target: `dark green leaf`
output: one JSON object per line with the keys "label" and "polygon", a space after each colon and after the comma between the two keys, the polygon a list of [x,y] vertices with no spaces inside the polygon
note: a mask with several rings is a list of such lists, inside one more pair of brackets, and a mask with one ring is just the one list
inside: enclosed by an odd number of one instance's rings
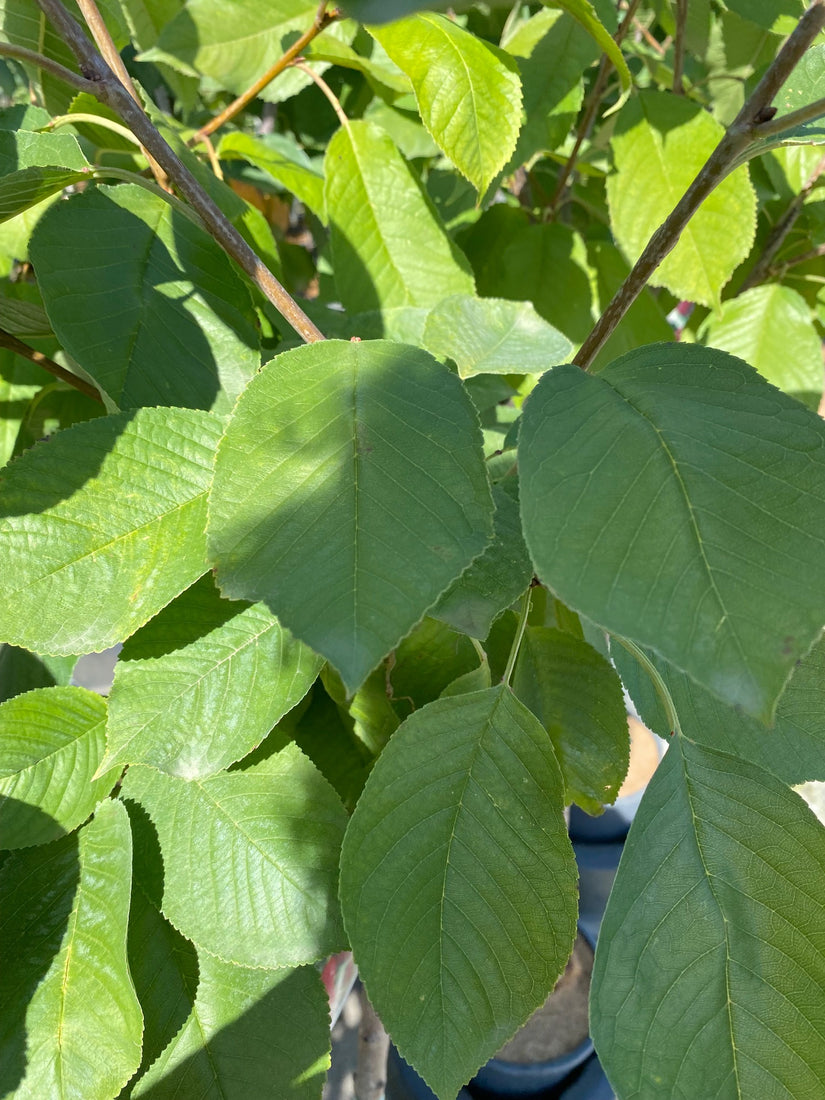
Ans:
{"label": "dark green leaf", "polygon": [[816,1096],[821,1087],[825,1020],[825,907],[815,886],[825,873],[825,832],[801,799],[768,773],[725,754],[705,749],[684,738],[674,741],[649,786],[632,827],[601,928],[591,991],[591,1026],[599,1055],[619,1096],[669,1100],[675,1096],[716,1097],[720,1100]]}
{"label": "dark green leaf", "polygon": [[548,996],[568,957],[575,933],[575,865],[563,818],[563,783],[550,741],[538,722],[505,686],[439,700],[406,720],[377,761],[348,828],[342,853],[341,894],[346,926],[360,971],[371,999],[401,1053],[444,1100],[448,1100]]}
{"label": "dark green leaf", "polygon": [[629,747],[626,712],[620,681],[608,661],[582,640],[556,629],[532,626],[527,628],[519,653],[513,680],[513,690],[540,720],[550,736],[561,768],[566,790],[565,802],[574,801],[588,812],[598,814],[605,804],[614,802],[628,769]]}
{"label": "dark green leaf", "polygon": [[526,403],[518,441],[524,533],[539,575],[562,601],[603,627],[652,648],[729,703],[769,721],[788,676],[820,632],[825,615],[825,592],[816,580],[825,570],[825,424],[814,414],[770,385],[746,364],[722,352],[691,345],[662,344],[630,353],[593,376],[564,365],[544,376]]}
{"label": "dark green leaf", "polygon": [[249,292],[222,249],[199,227],[160,198],[134,185],[91,188],[52,208],[38,224],[30,249],[47,313],[64,347],[121,408],[158,404],[203,408],[226,412],[260,363],[259,344]]}
{"label": "dark green leaf", "polygon": [[388,342],[351,343],[327,340],[282,354],[265,367],[240,398],[218,453],[210,507],[210,545],[221,589],[228,597],[264,600],[287,628],[336,666],[352,692],[488,542],[492,507],[475,414],[458,379],[424,352]]}

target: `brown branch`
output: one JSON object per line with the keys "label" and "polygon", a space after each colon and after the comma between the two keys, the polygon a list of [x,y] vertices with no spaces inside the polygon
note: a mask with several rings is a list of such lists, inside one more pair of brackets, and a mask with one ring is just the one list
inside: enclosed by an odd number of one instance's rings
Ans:
{"label": "brown branch", "polygon": [[[612,64],[607,55],[603,55],[597,75],[579,124],[573,148],[561,171],[553,194],[548,205],[551,215],[557,210],[569,180],[574,171],[581,148],[591,130],[603,96]],[[630,0],[625,15],[614,36],[615,44],[620,45],[632,24],[640,0]]]}
{"label": "brown branch", "polygon": [[820,245],[796,256],[790,258],[782,264],[771,270],[768,274],[783,275],[789,268],[810,260],[825,256],[825,245]]}
{"label": "brown branch", "polygon": [[189,146],[195,146],[205,137],[210,135],[234,117],[270,83],[302,54],[307,45],[311,42],[330,24],[341,18],[342,12],[337,8],[327,13],[327,0],[322,0],[311,25],[260,78],[220,113],[197,131],[188,141]]}
{"label": "brown branch", "polygon": [[686,28],[688,11],[688,0],[676,0],[676,20],[674,40],[674,68],[672,89],[675,94],[684,95],[683,78],[684,69]]}
{"label": "brown branch", "polygon": [[30,49],[8,43],[0,43],[0,56],[6,56],[44,70],[79,92],[86,92],[94,96],[95,92],[95,85],[83,76],[77,74],[55,61]]}
{"label": "brown branch", "polygon": [[49,357],[26,344],[10,333],[0,328],[0,346],[13,352],[43,369],[61,380],[66,382],[81,392],[102,404],[104,400],[98,390],[81,378],[61,366]]}
{"label": "brown branch", "polygon": [[679,241],[681,234],[693,215],[705,199],[738,163],[754,140],[764,135],[763,118],[774,98],[809,46],[825,25],[825,0],[813,0],[762,79],[682,198],[663,224],[656,230],[628,276],[604,311],[574,359],[575,363],[586,370],[635,300],[647,284],[653,273]]}
{"label": "brown branch", "polygon": [[166,142],[142,110],[134,101],[93,46],[82,29],[59,0],[37,0],[40,7],[77,58],[84,76],[94,84],[94,95],[118,114],[142,144],[155,158],[177,188],[201,219],[207,231],[249,277],[302,338],[308,342],[320,341],[324,336],[252,249]]}
{"label": "brown branch", "polygon": [[667,51],[667,46],[661,43],[654,37],[646,26],[636,17],[633,22],[636,29],[642,36],[648,44],[660,57],[664,57]]}
{"label": "brown branch", "polygon": [[782,218],[774,227],[768,237],[761,254],[751,271],[740,287],[739,294],[762,282],[771,273],[773,260],[786,237],[800,215],[804,204],[818,180],[825,170],[825,156],[823,156],[812,171],[801,191],[793,199]]}
{"label": "brown branch", "polygon": [[[104,59],[137,105],[143,107],[129,74],[97,6],[95,0],[77,0],[78,7]],[[152,173],[160,186],[168,191],[169,187],[166,175],[146,149],[142,148],[143,154],[146,158]]]}
{"label": "brown branch", "polygon": [[808,104],[792,112],[764,121],[759,127],[758,136],[762,138],[776,136],[803,124],[825,115],[825,96]]}

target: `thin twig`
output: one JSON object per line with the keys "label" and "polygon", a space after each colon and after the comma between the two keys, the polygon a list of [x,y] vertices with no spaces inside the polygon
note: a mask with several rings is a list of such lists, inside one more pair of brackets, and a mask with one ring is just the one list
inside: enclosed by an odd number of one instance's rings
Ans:
{"label": "thin twig", "polygon": [[587,370],[599,351],[648,282],[653,273],[679,241],[681,234],[693,215],[705,199],[736,165],[754,140],[763,137],[765,123],[761,121],[779,90],[795,67],[808,47],[825,25],[825,0],[814,0],[809,7],[748,100],[682,198],[669,216],[653,235],[628,276],[604,311],[573,360],[583,369]]}
{"label": "thin twig", "polygon": [[349,129],[349,120],[344,111],[338,98],[323,78],[301,59],[297,59],[291,62],[292,67],[298,68],[313,80],[325,96],[332,106],[340,122],[345,129]]}
{"label": "thin twig", "polygon": [[327,12],[327,0],[321,1],[312,24],[259,79],[229,105],[219,114],[202,127],[189,139],[188,144],[194,146],[205,137],[210,135],[235,116],[298,57],[302,54],[307,45],[311,42],[330,24],[341,18],[342,12],[337,8]]}
{"label": "thin twig", "polygon": [[810,260],[825,256],[825,245],[820,245],[796,256],[790,258],[775,269],[772,269],[768,274],[783,275],[789,268]]}
{"label": "thin twig", "polygon": [[760,124],[758,135],[761,138],[776,136],[821,116],[825,113],[825,97],[822,97],[792,112],[777,116]]}
{"label": "thin twig", "polygon": [[98,390],[83,379],[65,369],[49,357],[26,344],[10,333],[0,328],[0,346],[13,352],[42,368],[49,373],[69,384],[79,391],[102,404],[104,400]]}
{"label": "thin twig", "polygon": [[85,77],[75,73],[57,62],[45,56],[27,48],[8,43],[0,43],[0,56],[6,56],[44,70],[77,91],[95,95],[95,85]]}
{"label": "thin twig", "polygon": [[[592,88],[577,130],[573,148],[559,175],[554,192],[548,204],[551,215],[557,210],[569,180],[574,171],[582,145],[589,135],[604,94],[612,64],[607,56],[603,54],[596,79]],[[621,44],[631,25],[640,0],[630,0],[626,13],[614,36],[617,45]]]}
{"label": "thin twig", "polygon": [[156,159],[170,179],[202,220],[205,228],[254,283],[302,338],[308,342],[320,341],[324,336],[256,254],[166,142],[142,110],[132,99],[92,45],[80,26],[59,0],[36,0],[79,61],[82,72],[93,85],[94,95],[118,114],[144,146]]}
{"label": "thin twig", "polygon": [[804,204],[818,180],[825,170],[825,155],[818,162],[800,191],[789,205],[784,215],[772,230],[756,263],[740,287],[740,294],[765,280],[771,270],[772,262],[786,237],[801,213]]}
{"label": "thin twig", "polygon": [[676,0],[676,20],[674,40],[674,55],[673,92],[678,95],[684,95],[683,78],[686,40],[686,29],[688,10],[688,0]]}
{"label": "thin twig", "polygon": [[[77,0],[78,6],[98,48],[109,67],[138,106],[142,109],[142,105],[129,74],[98,8],[95,0]],[[161,187],[168,189],[168,180],[162,169],[146,150],[142,148],[143,153],[156,180]]]}
{"label": "thin twig", "polygon": [[54,117],[43,126],[42,130],[53,130],[63,126],[70,125],[74,126],[78,123],[87,123],[99,126],[117,134],[137,147],[141,145],[132,133],[124,126],[106,117],[83,112],[77,112]]}
{"label": "thin twig", "polygon": [[667,46],[661,43],[653,36],[649,30],[638,18],[634,18],[633,22],[634,26],[639,32],[648,44],[660,57],[664,57],[667,51]]}

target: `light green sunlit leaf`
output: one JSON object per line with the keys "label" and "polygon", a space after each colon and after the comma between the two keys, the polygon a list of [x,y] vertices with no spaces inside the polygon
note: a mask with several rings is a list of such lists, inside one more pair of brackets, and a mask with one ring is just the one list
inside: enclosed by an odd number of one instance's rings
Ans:
{"label": "light green sunlit leaf", "polygon": [[475,412],[459,380],[424,351],[386,342],[325,341],[283,353],[265,367],[241,397],[219,449],[209,508],[209,541],[220,587],[227,597],[263,600],[289,630],[336,666],[349,690],[354,691],[488,542],[492,526],[492,505]]}
{"label": "light green sunlit leaf", "polygon": [[130,768],[123,783],[123,798],[137,800],[152,820],[159,838],[164,866],[163,913],[177,929],[207,951],[243,966],[272,968],[308,963],[342,948],[343,934],[336,896],[338,857],[347,815],[332,788],[296,746],[291,745],[269,758],[242,771],[225,772],[204,780],[185,781],[140,765]]}
{"label": "light green sunlit leaf", "polygon": [[[720,140],[725,130],[702,107],[683,97],[664,92],[645,91],[626,104],[619,115],[612,144],[616,170],[606,183],[611,223],[616,240],[632,262],[636,260],[654,232],[674,208]],[[756,198],[744,165],[723,180],[704,202],[684,230],[677,245],[652,276],[651,285],[664,286],[679,297],[711,306],[719,302],[721,290],[752,247],[756,223]]]}
{"label": "light green sunlit leaf", "polygon": [[[110,771],[93,781],[105,749],[106,703],[97,695],[80,687],[45,687],[12,698],[0,705],[0,847],[7,849],[25,847],[49,842],[82,824],[114,786],[119,772]],[[43,812],[32,814],[32,807]]]}
{"label": "light green sunlit leaf", "polygon": [[221,160],[245,160],[270,175],[287,190],[293,194],[320,218],[325,221],[323,174],[296,143],[284,135],[274,134],[258,137],[240,132],[230,132],[222,138],[216,151]]}
{"label": "light green sunlit leaf", "polygon": [[127,811],[118,801],[105,800],[91,822],[78,832],[48,845],[11,854],[0,872],[0,994],[4,1008],[0,1021],[0,1094],[19,1100],[38,1100],[81,1097],[85,1100],[111,1100],[139,1067],[143,1018],[128,971],[126,945],[131,875],[131,840]]}
{"label": "light green sunlit leaf", "polygon": [[66,655],[102,650],[125,639],[206,571],[205,544],[206,496],[222,422],[211,414],[192,410],[159,408],[104,417],[66,429],[47,442],[38,444],[0,472],[0,569],[6,580],[0,598],[0,638],[36,652]]}
{"label": "light green sunlit leaf", "polygon": [[284,1100],[318,1100],[330,1059],[329,1004],[319,974],[312,968],[269,970],[232,965],[202,951],[198,953],[199,977],[197,993],[189,1018],[133,1091],[134,1100],[173,1100],[187,1095],[204,1100],[243,1100],[276,1095]]}
{"label": "light green sunlit leaf", "polygon": [[259,344],[249,292],[222,249],[203,230],[158,197],[134,185],[91,188],[54,207],[39,221],[30,249],[47,313],[63,346],[121,408],[150,405],[194,407],[226,412],[260,363]]}
{"label": "light green sunlit leaf", "polygon": [[816,415],[770,385],[748,365],[723,352],[694,345],[661,344],[630,353],[592,376],[565,365],[545,375],[526,402],[518,440],[523,531],[539,576],[564,603],[610,631],[649,646],[727,702],[769,722],[787,678],[820,633],[825,614],[825,592],[819,582],[825,568],[825,426]]}
{"label": "light green sunlit leaf", "polygon": [[377,761],[349,825],[342,853],[341,894],[345,921],[360,972],[371,999],[401,1053],[444,1100],[454,1094],[549,994],[569,955],[575,933],[575,866],[563,816],[563,782],[549,739],[537,719],[503,686],[438,700],[406,720]]}
{"label": "light green sunlit leaf", "polygon": [[825,873],[825,831],[801,799],[770,774],[726,754],[705,749],[682,737],[672,743],[646,792],[628,838],[600,932],[591,992],[591,1025],[598,1053],[618,1096],[668,1100],[676,1096],[715,1097],[719,1100],[818,1096],[825,1071],[825,906],[815,885]]}
{"label": "light green sunlit leaf", "polygon": [[792,288],[774,283],[753,288],[723,303],[720,313],[711,316],[704,337],[706,344],[731,353],[745,360],[776,386],[798,398],[814,410],[818,409],[823,387],[822,341],[805,300]]}
{"label": "light green sunlit leaf", "polygon": [[319,673],[323,660],[290,637],[265,606],[222,601],[209,574],[174,601],[127,642],[117,664],[110,699],[105,766],[128,763],[144,763],[189,780],[214,774],[252,751],[286,712],[299,702]]}
{"label": "light green sunlit leaf", "polygon": [[538,315],[530,303],[498,299],[456,295],[446,299],[434,307],[428,315],[424,335],[425,344],[437,357],[453,359],[462,378],[485,373],[542,373],[549,368],[568,359],[573,346],[564,335]]}
{"label": "light green sunlit leaf", "polygon": [[325,163],[327,213],[331,224],[331,248],[337,291],[348,312],[363,312],[401,306],[433,306],[452,294],[473,294],[474,286],[468,263],[447,236],[433,208],[410,169],[387,133],[374,124],[355,120],[337,132],[328,145]]}
{"label": "light green sunlit leaf", "polygon": [[510,55],[470,33],[442,15],[427,13],[372,31],[389,56],[411,80],[423,123],[442,150],[479,193],[483,193],[513,152],[521,123],[522,92],[518,68]]}
{"label": "light green sunlit leaf", "polygon": [[547,6],[562,9],[567,12],[586,29],[610,60],[619,75],[622,91],[627,94],[632,84],[632,76],[622,53],[610,33],[601,21],[595,8],[588,0],[542,0]]}

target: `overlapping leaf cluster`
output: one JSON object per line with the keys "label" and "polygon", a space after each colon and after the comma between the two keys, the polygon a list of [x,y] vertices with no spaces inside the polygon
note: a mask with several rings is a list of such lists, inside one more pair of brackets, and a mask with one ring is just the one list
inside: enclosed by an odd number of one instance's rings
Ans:
{"label": "overlapping leaf cluster", "polygon": [[[815,411],[821,401],[825,216],[821,121],[765,138],[710,196],[586,373],[569,362],[659,223],[668,215],[803,12],[801,2],[702,4],[613,5],[610,0],[450,6],[355,0],[209,142],[196,131],[250,85],[320,16],[317,0],[108,0],[101,10],[157,126],[231,222],[330,339],[305,346],[180,199],[151,180],[141,147],[93,97],[70,90],[52,70],[5,58],[0,71],[0,642],[0,1093],[12,1097],[319,1097],[330,1051],[327,1001],[315,963],[348,946],[399,1051],[448,1100],[548,996],[573,946],[577,877],[563,809],[573,801],[593,814],[615,799],[629,762],[623,681],[651,728],[675,738],[634,825],[600,938],[591,1015],[599,1053],[620,1098],[810,1096],[825,1076],[824,832],[788,784],[825,777],[821,633],[825,619],[825,426]],[[0,41],[78,68],[34,0],[0,0]],[[777,99],[780,116],[822,96],[825,46],[813,44]],[[108,700],[70,682],[76,656],[123,644]],[[678,305],[689,322],[679,343],[667,318]]]}

